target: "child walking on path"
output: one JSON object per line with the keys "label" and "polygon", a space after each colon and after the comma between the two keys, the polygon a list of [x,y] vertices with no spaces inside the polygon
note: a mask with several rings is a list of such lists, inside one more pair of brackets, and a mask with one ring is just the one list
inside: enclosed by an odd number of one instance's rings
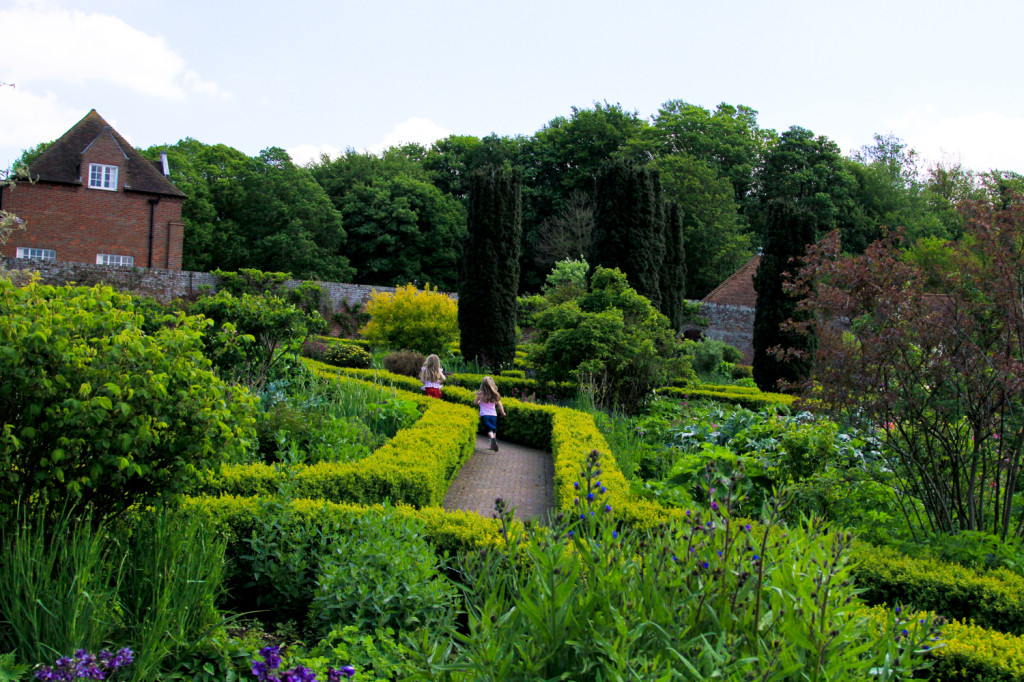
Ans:
{"label": "child walking on path", "polygon": [[501,397],[492,378],[488,376],[483,378],[481,385],[474,399],[474,403],[478,404],[481,423],[487,431],[490,439],[490,446],[493,451],[498,451],[499,447],[496,440],[497,430],[497,415],[499,411],[502,417],[507,416],[501,402]]}
{"label": "child walking on path", "polygon": [[445,380],[445,376],[440,363],[439,357],[435,354],[431,354],[426,358],[425,363],[421,369],[420,378],[423,384],[422,388],[427,396],[440,399],[442,385]]}

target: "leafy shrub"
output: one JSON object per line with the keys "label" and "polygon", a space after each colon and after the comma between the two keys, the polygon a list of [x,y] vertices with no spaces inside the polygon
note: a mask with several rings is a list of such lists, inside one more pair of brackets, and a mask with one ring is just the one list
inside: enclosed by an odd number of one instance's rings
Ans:
{"label": "leafy shrub", "polygon": [[0,511],[18,502],[34,505],[56,500],[66,504],[89,503],[100,516],[185,489],[197,470],[227,460],[240,460],[252,444],[254,399],[241,387],[227,385],[212,373],[202,351],[202,331],[209,323],[200,318],[179,316],[174,325],[145,334],[131,297],[101,285],[90,289],[32,284],[21,289],[0,281]]}
{"label": "leafy shrub", "polygon": [[693,369],[701,376],[712,376],[724,362],[735,363],[742,359],[742,353],[735,348],[723,342],[711,339],[703,339],[698,342],[687,340],[682,341],[683,356],[690,357]]}
{"label": "leafy shrub", "polygon": [[397,287],[395,293],[374,292],[365,306],[371,321],[361,330],[365,338],[375,347],[409,349],[425,354],[441,352],[458,339],[457,304],[452,298],[427,285],[423,291],[411,284]]}
{"label": "leafy shrub", "polygon": [[534,295],[517,297],[517,320],[518,324],[524,327],[532,327],[535,323],[536,315],[541,311],[550,305],[547,299],[542,295]]}
{"label": "leafy shrub", "polygon": [[734,362],[726,362],[725,365],[731,377],[735,380],[748,379],[752,379],[752,366],[748,365],[737,364]]}
{"label": "leafy shrub", "polygon": [[425,361],[425,356],[417,352],[408,350],[401,350],[389,354],[384,358],[383,362],[385,369],[396,374],[413,377],[419,377],[420,373]]}
{"label": "leafy shrub", "polygon": [[274,368],[288,354],[298,352],[309,335],[325,330],[325,323],[319,314],[305,312],[270,293],[260,295],[246,294],[236,297],[225,290],[213,296],[200,298],[190,306],[189,313],[202,315],[215,321],[217,329],[206,336],[207,352],[222,375],[258,390],[264,385]]}
{"label": "leafy shrub", "polygon": [[552,306],[537,316],[538,337],[528,359],[537,369],[538,378],[549,381],[575,380],[594,393],[596,403],[606,407],[620,407],[630,412],[636,411],[644,404],[655,387],[664,385],[669,377],[685,373],[685,361],[674,358],[675,342],[667,318],[655,310],[649,301],[629,286],[621,271],[598,267],[592,279],[590,290],[578,299]]}
{"label": "leafy shrub", "polygon": [[432,549],[423,538],[423,524],[408,518],[397,518],[386,505],[380,515],[358,517],[345,533],[336,535],[325,553],[320,557],[319,574],[310,609],[310,619],[321,637],[337,625],[355,625],[361,632],[372,633],[375,629],[390,627],[398,630],[433,629],[450,624],[454,599],[454,588],[439,574],[437,560]]}
{"label": "leafy shrub", "polygon": [[348,344],[339,343],[329,344],[323,355],[322,361],[328,364],[341,367],[367,368],[371,367],[372,357],[369,352],[357,346]]}
{"label": "leafy shrub", "polygon": [[525,378],[525,372],[521,370],[502,370],[499,374],[499,376],[511,378]]}

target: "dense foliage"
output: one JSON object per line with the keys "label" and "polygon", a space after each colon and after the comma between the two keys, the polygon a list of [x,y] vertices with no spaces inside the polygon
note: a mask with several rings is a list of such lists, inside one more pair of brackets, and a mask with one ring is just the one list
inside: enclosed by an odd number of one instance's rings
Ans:
{"label": "dense foliage", "polygon": [[324,330],[326,325],[319,313],[303,311],[269,291],[262,294],[245,293],[236,297],[225,289],[212,296],[201,297],[189,306],[190,313],[203,316],[215,322],[215,326],[205,336],[206,351],[224,378],[242,383],[256,390],[262,388],[274,368],[280,365],[288,354],[297,352],[310,335]]}
{"label": "dense foliage", "polygon": [[374,347],[413,350],[427,355],[441,353],[451,344],[458,340],[458,306],[452,298],[429,285],[421,290],[412,284],[397,287],[394,292],[373,292],[365,307],[370,320],[360,332]]}
{"label": "dense foliage", "polygon": [[13,506],[48,503],[90,504],[101,516],[181,490],[195,470],[225,460],[238,459],[253,443],[252,397],[241,387],[229,385],[214,375],[203,353],[203,335],[210,324],[197,317],[176,316],[155,332],[143,332],[143,318],[135,311],[131,297],[102,286],[91,288],[55,287],[32,283],[20,289],[0,280],[0,467],[0,504],[6,512]]}
{"label": "dense foliage", "polygon": [[346,237],[341,217],[324,191],[307,170],[294,165],[283,149],[270,147],[253,158],[223,144],[209,145],[187,138],[171,146],[151,147],[142,153],[155,160],[161,151],[167,151],[172,180],[188,197],[182,209],[185,235],[182,259],[184,269],[206,271],[217,267],[227,270],[254,268],[267,271],[288,271],[299,279],[349,281],[354,273],[344,252]]}
{"label": "dense foliage", "polygon": [[889,465],[898,474],[897,491],[922,505],[928,528],[943,532],[984,531],[1004,538],[1024,535],[1024,516],[1017,501],[1024,443],[1022,368],[1024,364],[1024,318],[1021,311],[1024,231],[1024,207],[1018,197],[1008,203],[975,204],[965,214],[965,239],[948,247],[948,268],[942,269],[942,294],[930,294],[928,273],[914,263],[899,260],[891,242],[877,242],[858,258],[840,254],[838,233],[814,249],[794,288],[808,296],[803,309],[810,314],[803,327],[821,338],[811,390],[815,400],[846,417],[884,432]]}
{"label": "dense foliage", "polygon": [[522,222],[521,183],[517,174],[507,169],[490,168],[476,172],[471,179],[469,198],[469,236],[463,255],[460,274],[458,319],[461,349],[464,357],[494,368],[511,367],[515,358],[517,299],[520,275],[519,258]]}
{"label": "dense foliage", "polygon": [[676,357],[675,339],[667,320],[643,297],[630,287],[624,274],[619,271],[598,267],[591,278],[587,291],[578,297],[548,305],[535,315],[536,338],[528,358],[537,369],[538,378],[549,381],[577,381],[590,390],[599,404],[633,411],[642,406],[654,388],[665,385],[671,377],[686,373],[685,364]]}

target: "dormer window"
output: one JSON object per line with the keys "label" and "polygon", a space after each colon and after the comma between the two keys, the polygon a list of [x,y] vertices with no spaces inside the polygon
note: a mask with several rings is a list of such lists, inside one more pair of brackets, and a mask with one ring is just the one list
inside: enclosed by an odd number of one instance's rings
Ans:
{"label": "dormer window", "polygon": [[99,164],[90,164],[89,169],[89,187],[93,188],[113,191],[117,191],[118,166]]}

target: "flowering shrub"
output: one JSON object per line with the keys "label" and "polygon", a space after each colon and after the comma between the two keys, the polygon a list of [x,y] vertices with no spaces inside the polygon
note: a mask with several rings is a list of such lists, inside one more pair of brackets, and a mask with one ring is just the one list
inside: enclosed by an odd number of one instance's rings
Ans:
{"label": "flowering shrub", "polygon": [[103,650],[98,654],[92,654],[83,649],[77,650],[73,657],[60,657],[53,666],[44,666],[34,673],[35,679],[62,682],[70,682],[74,680],[90,679],[99,680],[111,679],[114,673],[132,662],[133,656],[131,649],[123,648],[116,653],[112,653],[107,650]]}

